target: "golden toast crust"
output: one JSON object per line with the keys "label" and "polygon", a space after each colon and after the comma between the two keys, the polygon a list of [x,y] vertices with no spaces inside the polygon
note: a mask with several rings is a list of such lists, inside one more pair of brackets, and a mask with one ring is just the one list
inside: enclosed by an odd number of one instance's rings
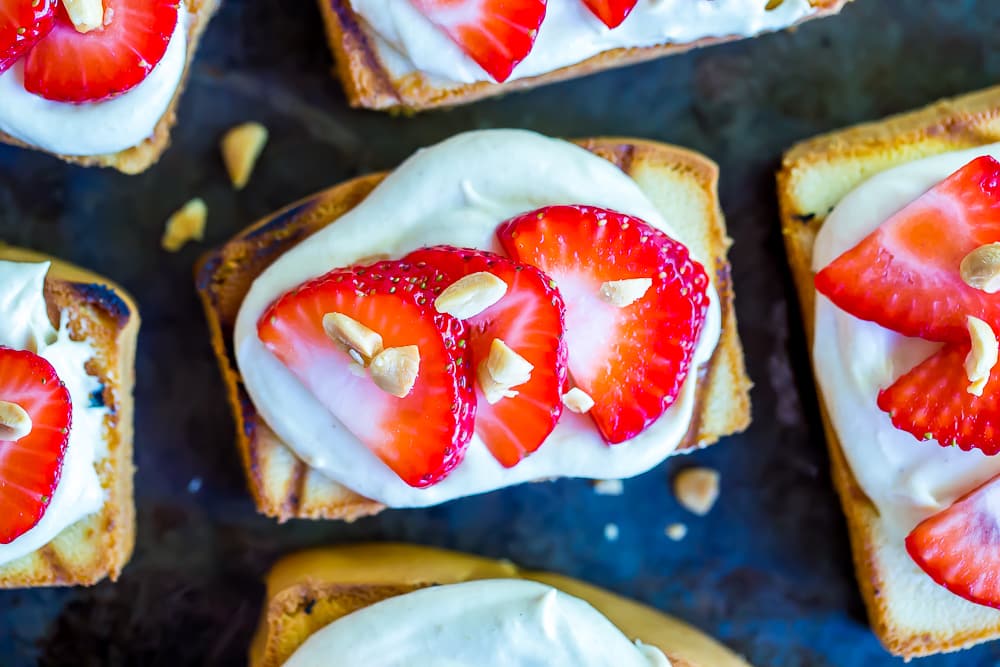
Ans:
{"label": "golden toast crust", "polygon": [[[377,53],[361,20],[351,9],[349,0],[318,0],[327,31],[328,39],[336,61],[336,74],[343,84],[350,106],[384,110],[418,111],[469,103],[492,96],[583,76],[609,69],[637,63],[701,47],[734,40],[739,37],[707,38],[684,44],[668,44],[637,48],[619,48],[603,52],[584,61],[541,75],[502,83],[484,82],[471,84],[437,85],[421,74],[413,74],[395,79],[380,63]],[[802,21],[838,13],[849,0],[809,0],[816,11]]]}
{"label": "golden toast crust", "polygon": [[568,577],[542,572],[522,570],[510,563],[426,547],[402,544],[361,544],[308,551],[288,556],[277,563],[267,577],[267,598],[250,653],[250,667],[280,667],[309,636],[340,617],[385,599],[430,586],[485,579],[516,578],[538,581],[585,600],[605,615],[629,637],[657,646],[668,656],[675,667],[749,667],[746,662],[718,643],[685,623],[646,606]]}
{"label": "golden toast crust", "polygon": [[110,167],[127,174],[137,174],[146,170],[158,160],[169,145],[170,132],[176,121],[176,110],[186,85],[197,47],[204,31],[217,8],[220,0],[184,0],[192,16],[188,31],[187,58],[183,75],[170,105],[155,127],[153,135],[137,145],[116,153],[84,156],[69,156],[50,152],[25,143],[0,131],[0,142],[48,153],[66,162],[83,166],[93,166]]}
{"label": "golden toast crust", "polygon": [[[344,488],[302,464],[262,421],[242,387],[231,349],[231,335],[238,309],[253,280],[284,251],[353,208],[385,177],[382,173],[351,180],[298,203],[246,229],[221,248],[205,256],[196,268],[196,281],[209,323],[212,346],[216,352],[237,424],[237,441],[250,489],[259,511],[282,521],[292,518],[326,518],[351,520],[380,511],[383,507]],[[718,169],[709,159],[681,148],[631,139],[609,138],[580,140],[579,145],[619,166],[636,180],[655,204],[658,185],[663,185],[667,173],[690,184],[704,203],[700,219],[689,223],[696,226],[697,244],[691,244],[695,255],[713,259],[715,266],[708,266],[722,300],[722,336],[711,361],[699,370],[698,406],[682,450],[709,445],[725,435],[744,430],[750,421],[749,382],[745,370],[741,345],[737,333],[727,252],[730,245],[716,193]]]}
{"label": "golden toast crust", "polygon": [[[866,179],[889,168],[924,157],[1000,141],[1000,86],[953,99],[943,100],[923,109],[823,135],[800,143],[786,153],[777,180],[782,229],[791,268],[801,305],[808,342],[812,348],[815,293],[811,260],[815,236],[837,201]],[[966,631],[915,632],[897,622],[893,601],[881,593],[890,574],[882,568],[878,544],[879,518],[877,510],[858,483],[846,459],[821,398],[820,405],[831,461],[833,479],[847,518],[857,578],[874,632],[892,653],[908,658],[961,649],[1000,636],[1000,615],[995,621]],[[849,174],[839,179],[835,174]]]}
{"label": "golden toast crust", "polygon": [[95,466],[107,496],[103,509],[67,528],[45,547],[0,567],[0,588],[75,585],[91,585],[107,577],[115,581],[132,553],[135,536],[135,512],[133,498],[133,397],[135,355],[139,321],[138,309],[130,296],[118,286],[98,275],[38,253],[0,245],[0,260],[35,262],[49,260],[52,264],[46,282],[46,298],[53,321],[63,309],[69,313],[69,324],[72,337],[78,339],[84,336],[94,345],[96,355],[86,367],[103,385],[103,401],[110,411],[105,420],[108,455]]}

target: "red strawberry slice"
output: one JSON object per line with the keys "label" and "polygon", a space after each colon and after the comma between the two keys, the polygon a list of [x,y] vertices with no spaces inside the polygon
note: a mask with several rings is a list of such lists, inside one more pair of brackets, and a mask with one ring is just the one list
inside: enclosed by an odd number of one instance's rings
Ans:
{"label": "red strawberry slice", "polygon": [[1000,476],[991,480],[958,500],[948,508],[923,521],[906,537],[906,548],[912,559],[936,582],[957,595],[977,604],[1000,608]]}
{"label": "red strawberry slice", "polygon": [[[387,261],[368,266],[334,270],[281,296],[258,321],[258,336],[268,349],[278,357],[339,421],[408,484],[415,487],[426,487],[443,479],[462,459],[473,432],[476,404],[473,386],[471,356],[464,341],[466,330],[462,321],[436,312],[432,302],[447,283],[443,274],[427,267],[418,269],[405,262]],[[384,348],[418,346],[420,359],[418,376],[410,393],[401,399],[384,391],[324,332],[323,315],[336,312],[346,315],[381,335]]]}
{"label": "red strawberry slice", "polygon": [[919,440],[935,439],[942,446],[957,446],[964,450],[979,449],[989,456],[1000,452],[1000,364],[994,368],[981,396],[970,394],[967,390],[970,383],[963,365],[970,346],[966,344],[949,344],[901,377],[888,388],[878,394],[878,407],[889,414],[894,427],[910,433]]}
{"label": "red strawberry slice", "polygon": [[498,82],[503,82],[509,77],[514,67],[526,57],[532,48],[546,11],[546,0],[410,0],[419,11],[442,30],[471,58]]}
{"label": "red strawberry slice", "polygon": [[0,544],[8,544],[34,527],[46,511],[60,478],[71,425],[72,407],[69,393],[48,361],[31,352],[0,347],[0,401],[19,405],[31,419],[31,432],[15,441],[0,439]]}
{"label": "red strawberry slice", "polygon": [[591,11],[594,14],[606,25],[612,29],[618,27],[630,13],[637,4],[638,0],[584,0],[584,2]]}
{"label": "red strawberry slice", "polygon": [[143,81],[162,59],[178,21],[178,0],[104,0],[106,23],[104,27],[84,34],[77,32],[64,9],[60,7],[53,30],[31,50],[26,59],[24,75],[24,87],[30,92],[58,102],[79,103],[99,101],[128,91]]}
{"label": "red strawberry slice", "polygon": [[967,340],[966,315],[972,315],[996,327],[1000,322],[1000,297],[974,289],[962,281],[959,269],[962,260],[969,252],[982,245],[1000,241],[1000,163],[987,155],[970,162],[893,216],[856,246],[839,257],[816,276],[815,288],[848,313],[911,337],[959,343]]}
{"label": "red strawberry slice", "polygon": [[[512,257],[540,268],[554,279],[566,303],[566,338],[569,354],[569,370],[576,384],[596,401],[590,413],[605,440],[614,445],[640,434],[673,404],[689,371],[695,347],[706,317],[708,278],[702,266],[690,258],[687,248],[639,219],[608,210],[586,206],[552,206],[519,217],[502,224],[497,232],[502,245]],[[652,285],[638,301],[623,307],[614,306],[599,295],[604,282],[638,278],[652,279]]]}
{"label": "red strawberry slice", "polygon": [[497,337],[534,366],[529,381],[513,388],[518,394],[490,405],[477,385],[476,432],[501,464],[510,468],[539,448],[554,428],[562,412],[561,396],[567,373],[565,344],[563,340],[565,306],[551,279],[533,267],[517,263],[493,253],[439,246],[415,251],[404,259],[419,266],[426,264],[448,275],[448,284],[472,273],[489,272],[504,281],[509,286],[504,297],[481,313],[466,320],[474,367],[478,368],[489,356],[492,341]]}
{"label": "red strawberry slice", "polygon": [[56,0],[0,0],[0,75],[7,70],[43,37],[50,32],[54,24],[57,4]]}

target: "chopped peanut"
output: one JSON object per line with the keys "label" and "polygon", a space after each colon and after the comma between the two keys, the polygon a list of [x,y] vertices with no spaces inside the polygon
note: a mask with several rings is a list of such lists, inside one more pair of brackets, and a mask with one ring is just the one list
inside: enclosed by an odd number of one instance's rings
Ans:
{"label": "chopped peanut", "polygon": [[63,0],[62,4],[75,28],[79,33],[86,33],[101,27],[105,26],[105,11],[102,0]]}
{"label": "chopped peanut", "polygon": [[438,312],[448,314],[460,319],[466,319],[477,315],[496,303],[503,297],[507,290],[508,286],[502,279],[488,272],[477,272],[463,277],[442,291],[435,301],[434,306]]}
{"label": "chopped peanut", "polygon": [[643,297],[652,285],[652,278],[636,278],[605,282],[601,285],[600,292],[602,298],[613,305],[623,308],[628,306]]}
{"label": "chopped peanut", "polygon": [[981,396],[986,385],[990,378],[992,369],[997,364],[1000,345],[994,332],[986,322],[971,316],[967,316],[967,324],[971,341],[971,347],[964,365],[970,384],[966,390],[972,395]]}
{"label": "chopped peanut", "polygon": [[595,404],[593,398],[588,394],[577,387],[573,387],[562,396],[562,401],[566,408],[575,413],[580,414],[586,414]]}
{"label": "chopped peanut", "polygon": [[188,242],[192,240],[202,241],[204,235],[204,231],[207,220],[207,206],[201,198],[196,198],[191,200],[180,209],[168,218],[163,236],[161,240],[161,246],[169,252],[177,252]]}
{"label": "chopped peanut", "polygon": [[407,396],[412,389],[418,376],[420,361],[419,348],[415,345],[385,349],[377,354],[371,361],[369,369],[373,380],[378,387],[390,394],[399,398]]}
{"label": "chopped peanut", "polygon": [[360,357],[353,359],[364,367],[383,349],[383,341],[381,335],[354,319],[341,313],[333,312],[324,315],[322,321],[323,327],[327,335],[335,342],[342,346],[349,353],[354,352]]}
{"label": "chopped peanut", "polygon": [[674,480],[674,493],[680,504],[690,511],[700,516],[706,515],[714,505],[719,495],[719,473],[713,469],[701,467],[694,467],[679,471]]}
{"label": "chopped peanut", "polygon": [[248,183],[255,165],[268,140],[268,130],[261,124],[254,122],[248,122],[230,129],[221,140],[221,150],[224,162],[233,185],[238,190],[242,190]]}
{"label": "chopped peanut", "polygon": [[960,275],[966,284],[976,289],[992,294],[1000,291],[1000,243],[990,243],[977,248],[964,257],[960,265]]}
{"label": "chopped peanut", "polygon": [[30,433],[32,429],[32,421],[30,415],[19,405],[12,402],[0,401],[0,440],[7,441],[16,441]]}

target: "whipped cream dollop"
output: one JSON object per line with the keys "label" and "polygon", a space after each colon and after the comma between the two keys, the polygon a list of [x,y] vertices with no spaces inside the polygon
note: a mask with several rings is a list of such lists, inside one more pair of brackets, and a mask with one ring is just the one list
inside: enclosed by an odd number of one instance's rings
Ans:
{"label": "whipped cream dollop", "polygon": [[689,429],[696,400],[697,367],[710,359],[720,336],[721,313],[715,288],[709,287],[710,304],[691,370],[673,406],[636,438],[615,446],[606,445],[589,417],[564,410],[558,424],[540,449],[511,469],[501,466],[478,437],[474,435],[463,461],[442,481],[422,490],[410,487],[349,432],[257,338],[257,323],[266,308],[283,293],[312,278],[379,254],[397,258],[423,246],[443,244],[502,252],[494,234],[499,223],[521,213],[554,204],[586,204],[613,209],[642,219],[683,243],[687,241],[674,231],[632,179],[611,163],[571,143],[520,130],[492,130],[464,133],[417,153],[393,172],[355,208],[284,254],[256,279],[241,306],[234,333],[234,349],[244,385],[257,409],[274,432],[313,468],[360,494],[394,508],[427,506],[520,483],[555,477],[626,478],[648,471],[675,450]]}
{"label": "whipped cream dollop", "polygon": [[[785,28],[816,12],[807,0],[786,0],[772,10],[766,9],[767,0],[640,0],[625,21],[615,29],[609,29],[588,9],[583,0],[548,0],[546,14],[531,52],[513,71],[509,80],[539,75],[581,62],[602,52],[618,48],[644,47],[672,43],[683,44],[710,37],[747,36]],[[493,79],[439,28],[432,23],[407,0],[352,0],[351,7],[370,29],[379,58],[393,76],[400,77],[413,72],[420,72],[440,82],[468,84]]]}
{"label": "whipped cream dollop", "polygon": [[95,466],[96,461],[106,455],[104,424],[106,407],[91,407],[91,395],[102,388],[100,382],[86,372],[85,365],[94,355],[93,347],[87,342],[70,340],[66,313],[62,313],[58,331],[50,322],[43,290],[49,262],[29,263],[0,261],[0,346],[31,351],[48,360],[69,391],[72,403],[71,428],[60,478],[49,505],[39,522],[31,529],[8,544],[0,544],[0,564],[5,564],[32,552],[49,543],[62,531],[77,521],[101,509],[104,502],[104,493]]}
{"label": "whipped cream dollop", "polygon": [[70,156],[98,155],[118,152],[136,146],[152,136],[160,119],[167,111],[181,81],[186,64],[187,52],[187,31],[190,15],[182,2],[176,27],[164,56],[147,78],[131,90],[114,98],[94,103],[72,104],[52,101],[28,92],[23,85],[24,58],[0,76],[0,131],[30,145],[52,153]]}
{"label": "whipped cream dollop", "polygon": [[399,667],[417,665],[464,667],[670,667],[670,662],[658,648],[633,642],[592,605],[549,586],[526,580],[501,579],[468,582],[432,587],[389,598],[342,617],[310,636],[286,663],[284,667],[326,667],[348,655],[350,663],[370,667]]}
{"label": "whipped cream dollop", "polygon": [[[938,350],[941,344],[902,336],[871,322],[856,319],[817,292],[813,357],[819,385],[834,429],[858,483],[877,508],[890,537],[901,540],[921,520],[951,505],[958,497],[1000,473],[1000,456],[987,457],[977,450],[965,452],[955,447],[941,447],[935,440],[919,441],[907,432],[894,428],[887,414],[877,407],[877,393]],[[812,267],[817,272],[862,240],[896,212],[973,159],[988,154],[1000,159],[1000,143],[987,146],[944,154],[904,164],[872,177],[845,197],[823,223],[815,243]]]}

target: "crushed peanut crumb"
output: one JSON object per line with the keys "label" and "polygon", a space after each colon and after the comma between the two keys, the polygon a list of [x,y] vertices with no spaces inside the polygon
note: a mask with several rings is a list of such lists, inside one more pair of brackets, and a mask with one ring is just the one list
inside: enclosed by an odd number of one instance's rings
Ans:
{"label": "crushed peanut crumb", "polygon": [[202,241],[207,220],[207,206],[202,198],[194,198],[167,219],[165,230],[161,240],[161,246],[169,252],[177,252],[188,242],[192,240]]}
{"label": "crushed peanut crumb", "polygon": [[674,494],[681,505],[693,513],[702,516],[706,515],[713,507],[719,496],[719,473],[714,469],[703,467],[692,467],[680,471],[674,479]]}
{"label": "crushed peanut crumb", "polygon": [[242,190],[249,181],[256,163],[268,140],[268,129],[259,123],[249,122],[232,128],[224,136],[221,142],[221,150],[223,159],[233,186],[238,190]]}

